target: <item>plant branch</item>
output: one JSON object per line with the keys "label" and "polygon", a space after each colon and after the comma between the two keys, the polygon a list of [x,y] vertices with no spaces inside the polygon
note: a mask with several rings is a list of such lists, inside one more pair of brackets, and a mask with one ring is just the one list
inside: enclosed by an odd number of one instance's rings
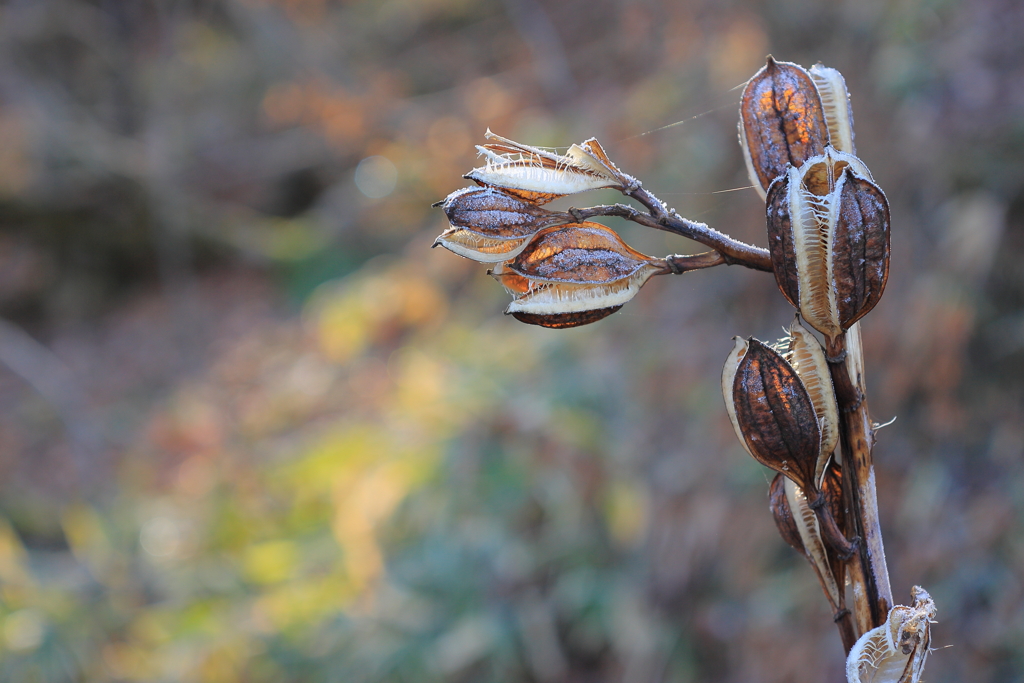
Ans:
{"label": "plant branch", "polygon": [[759,248],[734,239],[702,223],[689,220],[682,217],[672,209],[667,208],[664,202],[642,187],[640,182],[630,176],[625,176],[630,182],[622,192],[642,204],[648,211],[644,212],[628,205],[620,204],[598,206],[581,209],[571,208],[567,211],[579,221],[598,216],[611,216],[623,218],[651,228],[662,230],[683,236],[712,248],[721,255],[722,263],[728,265],[738,265],[765,272],[773,272],[770,255],[767,249]]}
{"label": "plant branch", "polygon": [[846,532],[848,536],[859,536],[862,540],[858,552],[850,559],[848,566],[853,592],[853,613],[859,635],[884,623],[893,602],[879,522],[872,455],[874,434],[865,396],[859,325],[855,325],[845,334],[828,341],[826,350],[831,374],[841,415],[841,439],[844,500],[848,509]]}

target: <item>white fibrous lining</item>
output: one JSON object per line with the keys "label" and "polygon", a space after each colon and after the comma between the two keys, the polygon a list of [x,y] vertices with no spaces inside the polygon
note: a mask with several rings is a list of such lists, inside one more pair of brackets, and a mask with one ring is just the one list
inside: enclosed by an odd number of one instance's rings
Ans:
{"label": "white fibrous lining", "polygon": [[797,525],[798,532],[805,550],[826,587],[828,592],[829,601],[834,609],[838,609],[840,594],[838,586],[827,560],[824,544],[822,540],[818,521],[814,512],[810,507],[804,491],[787,477],[784,482],[785,492],[793,518]]}
{"label": "white fibrous lining", "polygon": [[790,362],[804,385],[812,401],[821,431],[820,451],[815,473],[816,479],[819,483],[827,459],[838,443],[838,409],[826,361],[819,342],[803,327],[795,323],[791,332],[792,336]]}
{"label": "white fibrous lining", "polygon": [[819,65],[815,65],[809,71],[822,103],[826,122],[830,135],[830,142],[833,147],[840,151],[853,154],[854,150],[852,122],[850,112],[849,96],[842,75],[837,70]]}
{"label": "white fibrous lining", "polygon": [[838,334],[837,316],[833,316],[834,305],[830,273],[826,270],[827,264],[828,237],[827,224],[821,220],[827,214],[820,198],[804,189],[800,178],[795,169],[791,169],[789,202],[797,264],[799,288],[799,305],[801,313],[810,324],[824,333]]}
{"label": "white fibrous lining", "polygon": [[506,309],[506,313],[523,312],[544,315],[578,312],[607,308],[624,304],[633,298],[640,288],[658,269],[649,265],[628,277],[610,283],[585,285],[530,281],[530,290],[512,301]]}
{"label": "white fibrous lining", "polygon": [[464,229],[460,229],[448,234],[443,234],[437,238],[437,242],[447,249],[458,255],[483,263],[497,263],[512,259],[523,251],[530,241],[532,235],[525,236],[515,239],[500,239],[481,236],[477,233]]}
{"label": "white fibrous lining", "polygon": [[561,195],[572,194],[600,188],[613,187],[616,181],[594,175],[575,166],[559,165],[554,168],[545,167],[535,162],[527,161],[507,161],[499,163],[489,163],[481,168],[475,169],[467,176],[472,179],[495,186]]}

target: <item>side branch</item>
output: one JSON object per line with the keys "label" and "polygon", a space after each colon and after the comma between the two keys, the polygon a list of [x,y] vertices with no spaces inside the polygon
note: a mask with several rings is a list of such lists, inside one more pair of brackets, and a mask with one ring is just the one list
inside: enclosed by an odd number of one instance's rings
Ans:
{"label": "side branch", "polygon": [[635,178],[629,177],[632,182],[622,192],[640,203],[649,211],[643,212],[623,204],[597,206],[581,209],[572,208],[567,211],[578,220],[601,216],[611,216],[623,218],[651,228],[662,230],[683,236],[712,248],[721,255],[722,263],[728,265],[738,265],[765,272],[774,272],[768,250],[750,245],[734,239],[702,223],[685,219],[647,190]]}

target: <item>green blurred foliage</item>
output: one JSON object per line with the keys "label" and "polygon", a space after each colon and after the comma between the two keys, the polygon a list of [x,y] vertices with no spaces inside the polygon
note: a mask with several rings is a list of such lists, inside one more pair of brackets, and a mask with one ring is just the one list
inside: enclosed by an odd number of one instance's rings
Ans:
{"label": "green blurred foliage", "polygon": [[[1021,7],[1003,0],[806,3],[665,1],[261,0],[172,1],[44,0],[0,7],[0,681],[644,682],[842,680],[842,651],[810,568],[779,540],[767,513],[765,472],[742,454],[722,409],[717,377],[734,333],[773,339],[792,314],[764,274],[725,268],[652,282],[619,314],[588,328],[558,332],[526,327],[500,315],[506,297],[481,268],[428,245],[446,222],[430,204],[462,186],[486,127],[529,144],[565,146],[596,134],[618,163],[682,212],[752,243],[763,243],[763,208],[748,184],[734,135],[739,88],[771,51],[777,58],[839,67],[852,91],[859,149],[892,204],[894,262],[886,297],[864,324],[874,414],[901,419],[880,432],[877,467],[882,517],[897,600],[919,582],[936,596],[939,619],[928,681],[1004,681],[1022,676],[1024,377],[1024,117]],[[615,224],[632,246],[652,254],[698,250],[681,239]]]}

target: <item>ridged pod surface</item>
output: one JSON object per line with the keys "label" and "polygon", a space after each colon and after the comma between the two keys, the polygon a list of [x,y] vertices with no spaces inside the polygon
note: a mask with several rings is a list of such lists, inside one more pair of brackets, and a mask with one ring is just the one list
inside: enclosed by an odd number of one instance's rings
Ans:
{"label": "ridged pod surface", "polygon": [[566,213],[548,211],[534,203],[492,187],[469,187],[454,192],[437,205],[443,209],[452,227],[437,238],[433,246],[442,246],[459,255],[480,262],[499,262],[513,258],[524,248],[532,236],[545,227],[573,222],[573,217]]}
{"label": "ridged pod surface", "polygon": [[755,339],[738,339],[726,362],[722,382],[727,410],[737,435],[751,456],[763,464],[793,480],[801,489],[817,494],[815,471],[820,450],[821,432],[811,397],[794,369],[777,351]]}
{"label": "ridged pod surface", "polygon": [[739,137],[745,160],[752,183],[763,197],[773,180],[785,173],[789,165],[799,167],[809,159],[822,154],[829,140],[829,133],[820,96],[811,75],[799,65],[787,62],[778,62],[769,56],[766,65],[749,80],[741,96],[740,109]]}
{"label": "ridged pod surface", "polygon": [[799,311],[806,322],[830,338],[835,338],[871,310],[881,297],[887,279],[889,258],[889,208],[883,192],[874,184],[866,167],[859,159],[828,147],[823,155],[809,160],[799,169],[792,167],[769,187],[766,208],[769,248],[778,285],[785,296]]}

